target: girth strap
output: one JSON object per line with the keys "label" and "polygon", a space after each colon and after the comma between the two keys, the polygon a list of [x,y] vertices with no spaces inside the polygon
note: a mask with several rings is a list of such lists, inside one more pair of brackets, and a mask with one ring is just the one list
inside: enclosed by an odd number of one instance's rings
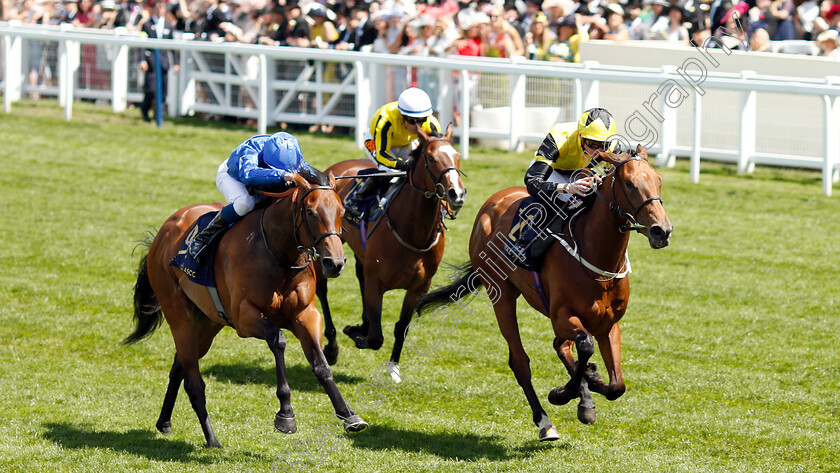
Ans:
{"label": "girth strap", "polygon": [[217,315],[225,321],[229,325],[234,328],[235,328],[234,324],[232,323],[227,314],[221,301],[216,287],[209,286],[207,287],[214,304],[217,311]]}

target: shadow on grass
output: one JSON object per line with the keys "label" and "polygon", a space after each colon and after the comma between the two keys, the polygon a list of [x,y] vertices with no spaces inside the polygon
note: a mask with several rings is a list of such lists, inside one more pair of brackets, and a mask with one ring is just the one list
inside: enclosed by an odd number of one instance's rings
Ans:
{"label": "shadow on grass", "polygon": [[145,457],[151,460],[162,461],[171,461],[208,464],[214,460],[194,455],[197,449],[194,445],[182,441],[160,438],[153,431],[136,429],[126,432],[95,431],[89,426],[79,426],[66,423],[48,423],[43,425],[47,430],[43,437],[65,448],[72,449],[100,448]]}
{"label": "shadow on grass", "polygon": [[362,434],[345,436],[356,448],[372,450],[387,450],[396,449],[404,451],[434,455],[446,459],[453,459],[472,461],[483,459],[495,461],[526,458],[537,452],[559,448],[564,449],[571,448],[568,443],[550,443],[529,444],[511,449],[498,443],[503,437],[496,435],[478,435],[470,433],[452,432],[429,433],[398,429],[380,425],[372,425]]}
{"label": "shadow on grass", "polygon": [[[202,374],[212,376],[218,380],[238,384],[261,384],[269,386],[276,386],[277,382],[275,368],[266,368],[255,363],[236,363],[227,365],[217,364],[202,369]],[[323,388],[318,381],[309,365],[287,365],[286,370],[289,387],[294,391],[306,391],[323,392]],[[362,377],[333,372],[335,383],[357,384],[366,381]]]}

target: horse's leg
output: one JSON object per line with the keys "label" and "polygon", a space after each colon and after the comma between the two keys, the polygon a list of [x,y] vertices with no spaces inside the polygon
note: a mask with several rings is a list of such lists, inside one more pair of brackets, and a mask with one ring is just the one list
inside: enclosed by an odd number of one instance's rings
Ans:
{"label": "horse's leg", "polygon": [[[580,391],[579,393],[580,401],[578,408],[578,418],[580,422],[587,424],[593,424],[596,420],[596,412],[594,403],[591,397],[590,389],[595,390],[600,385],[606,386],[596,372],[594,363],[588,363],[584,371],[584,375],[579,387]],[[574,377],[577,364],[572,353],[573,342],[568,340],[561,340],[558,336],[554,341],[554,347],[565,366],[570,376]]]}
{"label": "horse's leg", "polygon": [[237,324],[237,332],[240,337],[252,337],[265,340],[275,359],[277,386],[276,394],[281,406],[275,417],[275,428],[279,431],[285,433],[294,433],[297,429],[295,417],[291,404],[291,395],[286,373],[285,358],[286,339],[280,328],[274,325],[262,316],[261,311],[248,300],[243,300],[239,306],[239,320]]}
{"label": "horse's leg", "polygon": [[[608,334],[596,337],[602,357],[609,375],[610,382],[603,391],[599,390],[595,391],[602,394],[609,400],[614,400],[621,396],[625,391],[625,385],[621,368],[620,331],[618,323],[615,323],[611,328]],[[603,379],[601,383],[603,386]]]}
{"label": "horse's leg", "polygon": [[398,365],[406,334],[406,330],[410,324],[412,318],[414,306],[419,298],[427,292],[430,284],[430,281],[418,289],[406,292],[401,310],[399,321],[395,324],[394,335],[394,344],[390,361],[386,367],[386,370],[394,381],[398,383],[402,381],[402,376],[400,371]]}
{"label": "horse's leg", "polygon": [[[574,340],[579,359],[574,368],[571,379],[563,386],[557,386],[550,391],[548,398],[552,404],[564,405],[574,398],[581,397],[581,403],[578,410],[578,417],[581,422],[588,423],[586,421],[594,418],[594,403],[592,405],[587,383],[585,391],[581,389],[582,383],[586,383],[584,375],[590,358],[594,353],[594,339],[582,326],[578,318],[566,313],[557,313],[552,320],[556,337],[563,340]],[[557,340],[554,347],[558,345]]]}
{"label": "horse's leg", "polygon": [[503,289],[501,295],[493,306],[500,330],[509,347],[509,365],[518,383],[522,388],[533,414],[532,420],[539,428],[539,440],[544,441],[559,440],[559,435],[540,403],[533,386],[531,379],[530,361],[521,342],[516,313],[516,295]]}
{"label": "horse's leg", "polygon": [[[176,354],[172,367],[170,371],[169,382],[160,415],[156,425],[157,429],[164,434],[171,433],[171,416],[180,386],[185,376],[184,370]],[[198,351],[197,355],[199,359],[203,357],[209,349],[215,336],[223,327],[202,316],[198,315],[196,319],[196,325],[197,343]]]}
{"label": "horse's leg", "polygon": [[381,324],[383,289],[380,281],[374,277],[370,277],[365,280],[364,290],[365,312],[368,325],[366,334],[353,337],[356,344],[357,348],[378,350],[382,346],[384,339]]}
{"label": "horse's leg", "polygon": [[292,324],[292,331],[299,340],[304,353],[313,369],[314,374],[328,395],[334,407],[336,414],[344,423],[345,430],[353,432],[363,430],[368,424],[359,416],[351,411],[348,405],[341,395],[335,383],[332,373],[321,348],[321,316],[311,304],[297,316],[296,322]]}
{"label": "horse's leg", "polygon": [[326,358],[330,365],[336,364],[339,351],[339,347],[336,338],[336,330],[332,318],[327,296],[328,292],[328,282],[326,277],[319,275],[316,281],[316,294],[322,306],[325,323],[325,335],[327,339],[327,343],[323,350]]}
{"label": "horse's leg", "polygon": [[171,417],[179,389],[184,378],[184,371],[176,355],[172,366],[170,372],[168,385],[160,415],[155,427],[162,433],[166,434],[171,433]]}
{"label": "horse's leg", "polygon": [[355,256],[356,263],[355,268],[356,276],[358,280],[362,298],[362,312],[361,316],[362,320],[361,324],[353,326],[346,326],[344,329],[344,333],[353,339],[362,338],[367,334],[369,322],[368,324],[367,311],[365,301],[365,290],[364,267],[362,260],[357,256]]}
{"label": "horse's leg", "polygon": [[[570,376],[574,375],[576,364],[572,351],[574,345],[573,341],[555,338],[554,346],[560,358],[563,362]],[[589,362],[583,375],[587,382],[588,389],[599,394],[606,395],[608,387],[599,374],[596,372],[597,368],[595,363]],[[600,338],[596,337],[596,339],[599,343],[599,348],[603,349],[603,345]]]}
{"label": "horse's leg", "polygon": [[[175,342],[178,360],[184,371],[184,386],[194,410],[202,427],[208,447],[222,447],[216,437],[206,409],[205,385],[199,370],[199,350],[200,344],[195,329],[196,320],[202,320],[192,316],[186,308],[183,309],[184,316],[180,318],[179,323],[173,323],[170,317],[167,317]],[[164,314],[167,314],[167,308],[163,306]]]}

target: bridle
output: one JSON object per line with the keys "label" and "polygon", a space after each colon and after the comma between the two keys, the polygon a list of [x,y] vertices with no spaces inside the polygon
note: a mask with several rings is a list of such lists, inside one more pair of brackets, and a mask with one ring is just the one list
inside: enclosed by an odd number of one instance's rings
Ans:
{"label": "bridle", "polygon": [[[451,143],[446,137],[433,137],[424,143],[419,152],[427,175],[433,182],[433,187],[434,191],[428,191],[421,189],[414,184],[413,177],[416,166],[410,170],[408,180],[411,186],[415,191],[421,193],[426,199],[436,198],[445,202],[445,187],[441,181],[444,175],[453,170],[467,178],[467,176],[464,172],[454,166],[449,166],[445,168],[435,177],[429,165],[429,158],[426,152],[429,145],[434,142],[441,141],[445,141]],[[447,212],[452,220],[457,216],[457,210],[454,212],[447,208]]]}
{"label": "bridle", "polygon": [[[327,231],[316,237],[312,231],[310,226],[305,222],[305,217],[304,213],[307,208],[305,201],[306,197],[312,192],[318,190],[327,190],[337,193],[336,189],[330,186],[319,185],[311,187],[301,194],[298,187],[283,193],[276,193],[264,192],[263,194],[270,197],[284,197],[291,193],[293,206],[293,213],[295,225],[294,236],[296,246],[299,252],[306,255],[306,261],[301,266],[291,266],[291,269],[302,269],[306,267],[313,261],[319,260],[321,256],[318,252],[316,247],[321,241],[330,236],[337,236],[341,239],[341,233],[334,231]],[[270,206],[265,206],[260,221],[262,237],[267,249],[276,259],[282,260],[271,248],[266,235],[264,223],[265,211]],[[301,244],[299,236],[301,226],[304,228],[309,245],[305,246]]]}
{"label": "bridle", "polygon": [[[635,155],[617,163],[613,163],[613,178],[611,184],[611,191],[612,197],[610,202],[604,198],[599,189],[594,193],[602,200],[609,205],[609,208],[614,212],[613,217],[616,213],[625,221],[622,223],[616,218],[621,233],[625,233],[629,231],[636,231],[640,233],[648,228],[637,221],[638,212],[647,205],[655,201],[664,203],[660,196],[653,196],[646,199],[634,209],[632,213],[625,210],[616,200],[615,183],[617,179],[616,173],[618,168],[631,161],[641,161],[645,159]],[[627,202],[631,202],[623,186],[621,186],[622,192]]]}
{"label": "bridle", "polygon": [[419,193],[426,199],[437,198],[443,210],[440,214],[439,219],[432,232],[434,236],[429,244],[423,248],[412,245],[399,235],[394,224],[389,215],[390,204],[395,199],[391,199],[383,214],[392,234],[399,243],[410,250],[421,253],[427,252],[436,246],[443,231],[446,227],[444,223],[444,212],[447,217],[454,220],[457,215],[459,209],[454,211],[450,209],[446,200],[445,188],[441,181],[444,175],[453,170],[466,177],[466,174],[454,166],[449,166],[445,168],[435,177],[429,165],[429,158],[427,152],[428,147],[431,143],[439,141],[452,142],[444,137],[430,137],[418,151],[419,155],[418,161],[422,160],[426,174],[433,182],[433,191],[422,190],[413,181],[417,165],[411,168],[406,179],[413,190]]}

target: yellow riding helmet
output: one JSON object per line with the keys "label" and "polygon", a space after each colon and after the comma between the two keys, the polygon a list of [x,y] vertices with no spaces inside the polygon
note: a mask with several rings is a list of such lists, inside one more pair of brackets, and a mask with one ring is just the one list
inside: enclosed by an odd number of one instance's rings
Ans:
{"label": "yellow riding helmet", "polygon": [[607,110],[602,108],[592,108],[583,113],[579,118],[577,128],[579,135],[583,138],[595,141],[603,142],[616,133],[616,125],[615,120]]}

